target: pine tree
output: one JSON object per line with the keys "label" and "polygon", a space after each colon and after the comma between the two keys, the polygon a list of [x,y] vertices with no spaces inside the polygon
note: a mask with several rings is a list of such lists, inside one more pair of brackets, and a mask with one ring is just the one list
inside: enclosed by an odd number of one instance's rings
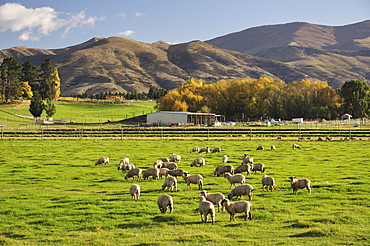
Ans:
{"label": "pine tree", "polygon": [[37,118],[41,116],[43,111],[45,107],[40,94],[39,93],[35,93],[31,100],[29,111],[35,118]]}

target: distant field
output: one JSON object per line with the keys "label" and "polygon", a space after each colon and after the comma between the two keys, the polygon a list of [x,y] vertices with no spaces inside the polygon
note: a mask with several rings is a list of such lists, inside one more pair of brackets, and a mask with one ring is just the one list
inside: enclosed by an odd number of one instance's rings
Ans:
{"label": "distant field", "polygon": [[[9,141],[3,140],[0,145],[0,199],[1,203],[0,218],[0,244],[5,245],[280,245],[369,245],[370,207],[369,182],[370,170],[369,142],[352,141],[340,142],[300,142],[302,150],[292,150],[292,141],[126,141],[115,140],[101,141],[73,140],[63,141],[55,140]],[[122,172],[116,169],[120,158],[127,157],[139,168],[148,169],[155,160],[169,156],[173,153],[183,155],[179,166],[193,174],[198,173],[204,177],[204,188],[210,192],[220,192],[226,195],[230,191],[227,179],[213,175],[214,168],[221,163],[221,155],[229,155],[229,164],[237,167],[241,161],[240,157],[244,152],[254,157],[255,162],[263,162],[267,167],[266,174],[275,177],[277,184],[276,192],[261,191],[261,172],[247,176],[247,182],[255,187],[252,203],[253,221],[244,221],[239,213],[233,222],[229,222],[229,216],[226,211],[217,213],[215,225],[202,223],[198,211],[198,200],[199,192],[194,184],[192,190],[187,189],[183,179],[179,178],[179,192],[161,191],[162,180],[124,180]],[[292,195],[288,179],[290,175],[311,179],[313,192],[309,195],[306,190],[300,190],[297,195]],[[174,213],[161,215],[155,201],[161,194],[171,194],[174,200]],[[195,146],[221,147],[223,152],[209,155],[188,152]],[[132,200],[128,191],[133,182],[139,184],[143,190],[139,201]],[[110,156],[111,165],[95,167],[94,162],[101,156]],[[190,162],[197,157],[205,157],[206,167],[189,167]],[[264,151],[255,151],[258,145],[266,146]],[[268,150],[273,143],[277,151]]]}

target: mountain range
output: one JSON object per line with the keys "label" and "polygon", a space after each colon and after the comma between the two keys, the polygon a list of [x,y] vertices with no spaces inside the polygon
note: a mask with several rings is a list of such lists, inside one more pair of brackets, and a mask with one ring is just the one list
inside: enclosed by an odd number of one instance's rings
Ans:
{"label": "mountain range", "polygon": [[29,61],[37,65],[50,58],[58,69],[61,80],[61,95],[90,94],[108,91],[115,92],[125,92],[130,91],[147,92],[150,87],[158,87],[170,90],[175,88],[190,78],[202,79],[206,83],[212,83],[222,79],[226,80],[247,77],[255,78],[264,77],[278,78],[288,83],[303,79],[326,81],[334,88],[338,88],[346,81],[353,79],[370,79],[370,20],[349,25],[334,27],[300,22],[256,27],[218,37],[204,42],[199,41],[177,44],[171,44],[161,41],[149,44],[122,37],[94,38],[77,45],[60,49],[39,49],[23,47],[14,47],[0,51],[0,61],[7,57],[13,57],[22,63]]}

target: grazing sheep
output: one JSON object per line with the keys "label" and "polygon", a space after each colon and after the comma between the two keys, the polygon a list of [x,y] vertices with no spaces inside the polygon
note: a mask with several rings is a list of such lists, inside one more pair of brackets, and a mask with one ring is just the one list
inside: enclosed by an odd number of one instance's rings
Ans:
{"label": "grazing sheep", "polygon": [[301,146],[297,144],[293,144],[292,147],[294,149],[301,149]]}
{"label": "grazing sheep", "polygon": [[108,164],[110,164],[109,159],[108,157],[103,157],[99,158],[96,162],[95,165],[106,164],[110,165]]}
{"label": "grazing sheep", "polygon": [[193,147],[191,151],[189,152],[191,153],[195,152],[199,152],[200,148],[198,147]]}
{"label": "grazing sheep", "polygon": [[220,212],[220,206],[222,211],[223,210],[223,206],[221,205],[221,201],[226,197],[221,193],[209,193],[205,190],[204,190],[200,192],[201,196],[203,196],[209,201],[215,205],[219,206],[218,207],[218,212]]}
{"label": "grazing sheep", "polygon": [[257,171],[265,172],[265,165],[262,163],[254,163],[256,164],[251,164],[250,166],[251,172],[252,170],[255,174]]}
{"label": "grazing sheep", "polygon": [[247,155],[249,154],[243,154],[242,159],[243,160],[241,164],[247,165],[246,164],[252,163],[254,162],[254,158],[249,156]]}
{"label": "grazing sheep", "polygon": [[242,198],[243,195],[248,195],[250,202],[252,199],[254,187],[248,184],[244,184],[236,187],[228,193],[228,198],[230,201],[233,197]]}
{"label": "grazing sheep", "polygon": [[[128,164],[130,163],[129,158],[126,157],[126,158],[121,159],[118,165],[118,166]],[[120,168],[119,170],[121,170]]]}
{"label": "grazing sheep", "polygon": [[130,171],[126,174],[125,179],[131,178],[131,176],[134,180],[134,176],[137,176],[137,180],[140,181],[142,176],[142,170],[139,168],[135,168],[130,170],[128,170]]}
{"label": "grazing sheep", "polygon": [[144,179],[149,179],[149,178],[151,175],[153,179],[159,179],[159,169],[157,168],[148,168],[148,169],[144,171],[143,176]]}
{"label": "grazing sheep", "polygon": [[200,196],[200,200],[199,209],[200,215],[202,222],[207,223],[208,219],[208,215],[210,215],[211,216],[212,224],[214,224],[215,218],[215,209],[213,204],[212,203],[212,202],[205,200],[207,199],[203,196]]}
{"label": "grazing sheep", "polygon": [[178,166],[176,163],[172,162],[164,162],[162,167],[167,168],[170,170],[175,170],[179,167]]}
{"label": "grazing sheep", "polygon": [[214,174],[215,175],[219,176],[225,174],[227,172],[232,173],[230,174],[234,174],[234,169],[232,165],[228,165],[222,164],[224,165],[220,165],[215,169]]}
{"label": "grazing sheep", "polygon": [[170,170],[169,169],[168,174],[176,178],[177,180],[177,177],[182,176],[184,176],[184,173],[189,173],[182,169],[177,169],[175,170]]}
{"label": "grazing sheep", "polygon": [[173,209],[173,205],[174,205],[172,197],[169,195],[163,195],[158,198],[157,203],[161,213],[164,214],[165,214],[167,210],[167,206],[169,208],[169,212],[172,214]]}
{"label": "grazing sheep", "polygon": [[252,220],[251,208],[252,204],[248,201],[244,201],[230,202],[229,199],[225,199],[227,198],[223,199],[221,203],[225,207],[226,211],[230,214],[230,222],[234,220],[234,217],[236,213],[245,213],[245,220],[249,219]]}
{"label": "grazing sheep", "polygon": [[233,186],[231,185],[237,186],[235,185],[236,183],[245,184],[245,176],[242,174],[231,175],[230,173],[226,173],[225,176],[228,180],[230,184],[230,188]]}
{"label": "grazing sheep", "polygon": [[162,168],[163,164],[163,161],[162,160],[158,160],[154,162],[153,165],[154,168],[158,168],[158,169]]}
{"label": "grazing sheep", "polygon": [[170,161],[170,159],[168,158],[163,158],[161,159],[163,163],[171,162]]}
{"label": "grazing sheep", "polygon": [[190,165],[191,167],[196,166],[198,166],[199,163],[199,167],[201,167],[205,166],[205,159],[200,157],[199,158],[195,158]]}
{"label": "grazing sheep", "polygon": [[140,196],[140,186],[136,184],[133,184],[130,188],[130,193],[132,197],[134,200],[138,200]]}
{"label": "grazing sheep", "polygon": [[174,188],[176,192],[177,190],[177,179],[173,177],[167,177],[164,182],[162,186],[162,190],[168,189],[169,191],[172,190],[173,192]]}
{"label": "grazing sheep", "polygon": [[159,178],[163,178],[161,177],[164,176],[167,178],[168,177],[168,173],[169,169],[167,168],[160,168],[159,171]]}
{"label": "grazing sheep", "polygon": [[191,189],[191,184],[198,184],[198,189],[201,190],[203,189],[203,177],[201,175],[197,174],[189,175],[188,173],[184,173],[184,175],[183,177],[186,184],[187,182],[187,187]]}
{"label": "grazing sheep", "polygon": [[311,190],[310,185],[311,181],[307,179],[296,179],[295,175],[288,178],[290,178],[291,186],[293,190],[293,194],[297,194],[298,190],[298,189],[302,189],[307,188],[309,194],[310,192],[311,194]]}
{"label": "grazing sheep", "polygon": [[263,146],[259,146],[255,149],[258,150],[264,150],[264,147]]}
{"label": "grazing sheep", "polygon": [[276,147],[273,145],[271,145],[271,150],[276,150]]}
{"label": "grazing sheep", "polygon": [[181,155],[173,154],[172,154],[169,159],[170,159],[170,162],[180,162],[181,160]]}
{"label": "grazing sheep", "polygon": [[239,166],[234,170],[234,174],[239,173],[241,173],[246,172],[248,176],[250,175],[250,171],[251,169],[250,165],[243,165],[243,164]]}
{"label": "grazing sheep", "polygon": [[227,163],[228,161],[228,156],[224,155],[222,157],[222,161],[223,163]]}
{"label": "grazing sheep", "polygon": [[275,186],[275,179],[272,177],[268,176],[264,174],[262,177],[262,189],[264,190],[265,186],[267,191],[269,190],[270,187],[271,192],[274,190]]}
{"label": "grazing sheep", "polygon": [[206,152],[204,153],[208,154],[210,153],[210,148],[208,147],[204,147],[200,149],[198,153]]}
{"label": "grazing sheep", "polygon": [[217,147],[213,149],[212,152],[213,153],[220,153],[221,152],[221,148],[219,147]]}
{"label": "grazing sheep", "polygon": [[118,170],[122,170],[122,172],[128,171],[134,169],[135,167],[135,165],[131,163],[124,164],[120,163],[118,166]]}

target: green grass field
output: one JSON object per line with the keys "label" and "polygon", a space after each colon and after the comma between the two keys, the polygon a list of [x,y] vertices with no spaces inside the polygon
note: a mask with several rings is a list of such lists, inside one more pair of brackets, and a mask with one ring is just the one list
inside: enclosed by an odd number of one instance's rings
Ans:
{"label": "green grass field", "polygon": [[[291,141],[127,141],[112,140],[104,141],[70,141],[34,140],[30,141],[1,141],[0,148],[0,202],[0,245],[7,245],[369,245],[370,208],[369,181],[370,167],[369,142],[301,142],[302,150],[293,150]],[[247,182],[255,187],[252,203],[253,221],[244,221],[239,213],[233,222],[229,222],[229,216],[226,211],[217,213],[215,225],[202,223],[198,211],[198,200],[199,192],[194,185],[192,190],[187,189],[183,179],[179,178],[179,192],[161,191],[162,180],[124,180],[122,172],[116,169],[120,158],[127,157],[139,168],[148,169],[155,160],[169,156],[173,153],[183,155],[179,166],[193,174],[201,174],[204,178],[204,189],[210,192],[221,192],[226,195],[230,191],[227,179],[213,175],[214,168],[221,163],[221,155],[229,155],[229,163],[235,167],[240,164],[242,154],[247,153],[258,162],[262,162],[267,166],[266,174],[274,177],[277,182],[276,190],[272,193],[261,190],[261,172],[247,177]],[[312,182],[312,193],[308,194],[306,190],[300,190],[297,195],[293,195],[287,178],[292,175],[301,178],[309,178]],[[156,201],[161,194],[171,194],[174,200],[174,214],[160,214]],[[195,146],[221,147],[223,152],[209,155],[188,152]],[[142,191],[140,200],[134,201],[129,194],[129,187],[134,183],[140,184]],[[197,157],[206,157],[206,167],[189,167],[190,162]],[[104,166],[94,166],[95,161],[102,156],[109,156],[112,164]],[[259,145],[266,146],[263,152],[254,150]],[[275,152],[268,149],[272,143],[278,148]]]}

